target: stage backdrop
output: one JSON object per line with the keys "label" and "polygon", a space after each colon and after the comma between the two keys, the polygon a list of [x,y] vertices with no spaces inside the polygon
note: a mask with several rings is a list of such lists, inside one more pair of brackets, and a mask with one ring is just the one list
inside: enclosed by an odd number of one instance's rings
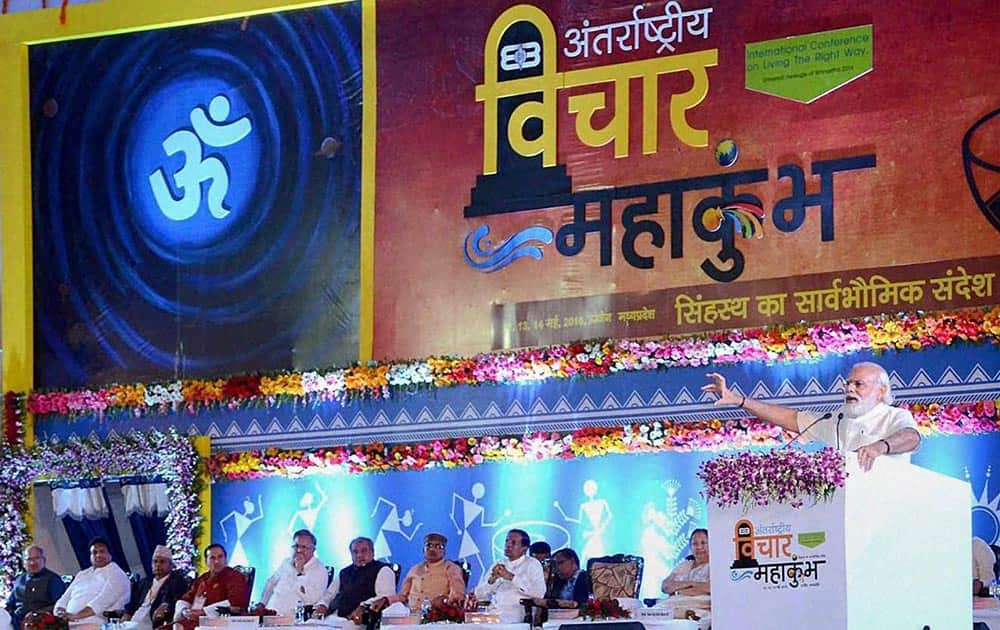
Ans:
{"label": "stage backdrop", "polygon": [[362,77],[360,2],[204,24],[32,46],[30,50],[36,387],[54,387],[136,380],[214,376],[236,372],[350,363],[358,353]]}
{"label": "stage backdrop", "polygon": [[[916,308],[933,309],[994,301],[995,270],[1000,266],[1000,207],[996,197],[1000,101],[994,56],[981,46],[997,29],[995,3],[986,0],[928,5],[907,0],[799,3],[698,0],[659,2],[454,0],[380,3],[377,14],[378,114],[376,187],[375,358],[386,359],[529,345],[606,336],[637,336],[837,317]],[[413,35],[434,32],[433,45]]]}
{"label": "stage backdrop", "polygon": [[[227,546],[232,564],[253,564],[259,571],[254,597],[259,598],[265,579],[290,552],[291,533],[302,526],[312,529],[319,539],[317,554],[324,563],[341,568],[350,562],[348,541],[363,534],[376,541],[376,556],[400,564],[404,572],[421,558],[421,537],[432,530],[448,536],[447,558],[468,560],[472,572],[471,585],[477,584],[483,569],[501,556],[505,531],[516,526],[557,548],[570,545],[584,558],[613,553],[636,553],[646,558],[642,596],[656,597],[663,577],[688,554],[687,539],[692,528],[706,526],[706,506],[695,474],[700,463],[713,456],[702,452],[611,456],[565,461],[548,460],[525,465],[493,463],[467,469],[444,469],[376,475],[316,476],[294,480],[276,478],[216,484],[213,488],[212,537]],[[1000,538],[1000,487],[990,481],[992,466],[1000,464],[1000,435],[928,438],[914,457],[914,463],[971,482],[975,496],[970,497],[974,533],[992,543]]]}

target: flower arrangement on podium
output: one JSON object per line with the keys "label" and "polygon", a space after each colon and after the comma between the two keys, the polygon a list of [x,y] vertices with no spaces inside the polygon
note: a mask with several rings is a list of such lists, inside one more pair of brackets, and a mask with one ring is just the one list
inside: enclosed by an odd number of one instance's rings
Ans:
{"label": "flower arrangement on podium", "polygon": [[704,484],[704,493],[709,500],[724,508],[741,504],[745,510],[780,503],[788,504],[796,508],[802,507],[808,499],[815,503],[832,498],[837,488],[843,487],[847,476],[844,455],[829,447],[813,452],[783,448],[764,452],[743,452],[718,457],[700,464],[697,474]]}
{"label": "flower arrangement on podium", "polygon": [[462,604],[453,604],[446,602],[434,603],[429,610],[422,616],[420,624],[433,623],[463,623],[465,620],[465,612]]}
{"label": "flower arrangement on podium", "polygon": [[49,612],[37,611],[28,614],[24,621],[23,626],[24,630],[68,630],[68,621]]}
{"label": "flower arrangement on podium", "polygon": [[608,619],[624,619],[630,617],[630,611],[622,607],[617,599],[591,599],[580,605],[580,617],[593,620]]}

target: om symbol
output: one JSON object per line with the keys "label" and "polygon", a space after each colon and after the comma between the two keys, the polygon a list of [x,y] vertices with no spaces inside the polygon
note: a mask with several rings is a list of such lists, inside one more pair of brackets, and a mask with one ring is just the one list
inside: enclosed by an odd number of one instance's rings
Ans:
{"label": "om symbol", "polygon": [[168,184],[163,168],[159,168],[148,177],[156,203],[165,216],[174,221],[184,221],[195,215],[201,204],[201,182],[209,181],[207,200],[209,212],[217,219],[222,219],[231,212],[223,203],[229,187],[229,176],[226,164],[218,157],[203,158],[203,144],[212,147],[225,147],[235,144],[247,136],[252,130],[251,122],[246,116],[227,124],[222,124],[230,113],[230,102],[225,95],[217,95],[210,101],[207,114],[202,106],[195,107],[190,114],[190,120],[194,130],[180,129],[173,132],[161,143],[167,157],[181,152],[184,157],[184,165],[172,175],[174,185],[181,193],[180,197],[175,197]]}

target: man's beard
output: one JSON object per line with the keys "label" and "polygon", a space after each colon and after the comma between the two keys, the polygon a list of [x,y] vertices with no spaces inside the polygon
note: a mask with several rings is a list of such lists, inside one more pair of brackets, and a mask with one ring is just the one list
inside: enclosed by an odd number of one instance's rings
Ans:
{"label": "man's beard", "polygon": [[845,416],[849,418],[856,418],[861,416],[873,409],[878,404],[878,400],[860,400],[857,402],[852,403],[846,402],[843,407]]}

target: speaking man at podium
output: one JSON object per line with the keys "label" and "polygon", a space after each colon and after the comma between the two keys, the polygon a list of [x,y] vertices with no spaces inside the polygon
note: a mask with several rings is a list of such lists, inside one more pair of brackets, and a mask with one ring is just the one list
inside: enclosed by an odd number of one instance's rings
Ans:
{"label": "speaking man at podium", "polygon": [[733,392],[727,387],[726,378],[716,372],[707,374],[711,382],[700,389],[719,395],[716,405],[733,405],[744,409],[760,419],[834,447],[839,451],[856,451],[859,464],[863,470],[870,470],[875,458],[888,455],[908,462],[912,451],[919,447],[920,437],[910,411],[890,406],[893,400],[888,374],[880,365],[868,362],[854,364],[846,379],[844,405],[836,411],[822,415],[755,400]]}

